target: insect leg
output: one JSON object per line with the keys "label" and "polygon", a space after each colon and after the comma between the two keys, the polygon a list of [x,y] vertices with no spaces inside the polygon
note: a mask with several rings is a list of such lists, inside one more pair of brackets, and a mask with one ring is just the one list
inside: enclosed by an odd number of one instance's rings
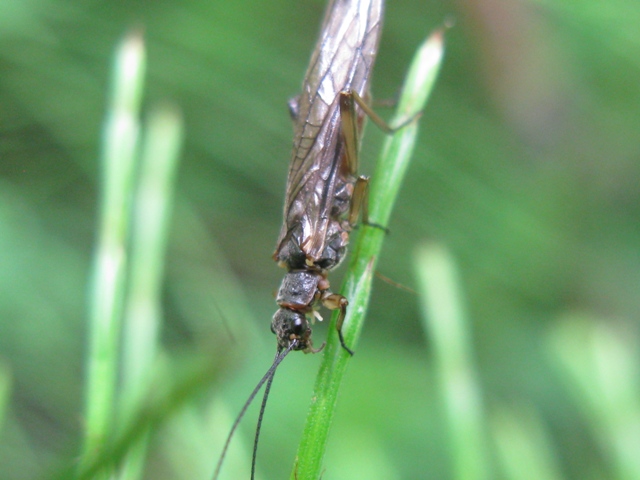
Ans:
{"label": "insect leg", "polygon": [[358,170],[358,135],[357,116],[355,110],[355,102],[354,98],[355,92],[349,91],[344,91],[340,93],[340,102],[341,132],[343,136],[346,150],[346,165],[348,172],[352,175],[356,175]]}
{"label": "insect leg", "polygon": [[345,343],[342,331],[342,326],[346,315],[346,311],[348,304],[348,300],[344,296],[334,293],[330,293],[322,297],[321,301],[324,306],[331,310],[341,309],[336,324],[336,328],[338,332],[340,342],[342,347],[353,357],[354,353]]}
{"label": "insect leg", "polygon": [[[346,150],[346,165],[348,170],[351,175],[357,175],[358,157],[358,139],[357,116],[355,110],[356,103],[362,107],[366,114],[375,116],[374,122],[381,122],[383,130],[387,132],[394,132],[391,128],[367,106],[358,94],[352,91],[345,91],[340,93],[340,104],[341,128]],[[361,211],[363,223],[367,225],[377,227],[388,232],[388,230],[383,226],[369,222],[368,213],[368,192],[369,178],[365,176],[359,176],[356,181],[350,207],[348,218],[349,225],[354,226],[357,222],[358,217]]]}
{"label": "insect leg", "polygon": [[359,214],[362,213],[362,217],[363,223],[367,224],[369,223],[368,212],[368,207],[369,177],[363,176],[359,176],[356,181],[353,193],[349,212],[348,221],[351,226],[354,226],[357,222]]}
{"label": "insect leg", "polygon": [[343,101],[342,96],[349,97],[349,100],[345,99],[344,102],[350,102],[352,106],[350,108],[354,109],[354,105],[357,104],[362,110],[374,123],[379,128],[384,132],[388,134],[392,134],[417,120],[422,116],[422,112],[419,112],[403,121],[398,125],[393,127],[387,124],[370,106],[367,102],[354,91],[341,92],[341,116],[343,111],[342,106]]}
{"label": "insect leg", "polygon": [[340,342],[342,347],[353,357],[354,353],[346,344],[343,335],[342,331],[342,327],[346,314],[346,304],[340,307],[340,312],[336,324],[336,328],[338,332]]}
{"label": "insect leg", "polygon": [[376,223],[370,222],[369,219],[368,205],[369,193],[369,177],[365,176],[359,176],[356,181],[352,197],[348,219],[349,224],[353,227],[356,223],[359,215],[361,214],[363,224],[383,230],[387,233],[389,233],[388,228]]}

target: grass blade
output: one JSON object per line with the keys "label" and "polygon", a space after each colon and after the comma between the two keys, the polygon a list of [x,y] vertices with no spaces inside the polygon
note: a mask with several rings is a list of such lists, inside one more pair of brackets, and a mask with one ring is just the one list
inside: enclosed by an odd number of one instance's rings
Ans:
{"label": "grass blade", "polygon": [[[128,425],[143,409],[145,399],[152,387],[154,367],[158,350],[157,340],[161,323],[161,293],[168,222],[170,217],[176,168],[178,163],[182,132],[181,118],[176,108],[164,106],[154,110],[146,123],[135,202],[134,223],[131,245],[131,272],[124,318],[122,373],[122,423]],[[133,447],[120,473],[121,480],[133,480],[142,477],[148,435],[144,435]]]}
{"label": "grass blade", "polygon": [[[321,476],[322,466],[329,430],[337,402],[337,394],[350,357],[340,346],[335,329],[336,316],[334,314],[322,364],[316,380],[313,397],[291,478],[304,479],[315,479]],[[363,324],[371,288],[373,274],[385,235],[381,229],[362,226],[355,244],[342,292],[350,301],[348,312],[342,329],[347,345],[355,349]],[[388,224],[392,208],[405,172],[408,166],[418,130],[417,122],[413,122],[395,133],[386,141],[372,181],[369,208],[371,222],[384,225]],[[440,30],[434,34],[418,49],[406,78],[395,119],[392,124],[396,125],[422,111],[436,79],[443,53],[443,34]]]}
{"label": "grass blade", "polygon": [[483,417],[483,404],[471,344],[471,336],[468,322],[465,315],[459,290],[455,265],[452,257],[446,249],[438,245],[429,245],[421,248],[418,253],[416,265],[419,281],[422,304],[424,328],[432,341],[438,380],[443,396],[454,467],[454,478],[461,480],[483,480],[491,477],[488,470],[489,462],[486,447],[486,433]]}
{"label": "grass blade", "polygon": [[142,37],[137,32],[126,37],[117,54],[115,65],[112,96],[105,124],[102,155],[103,179],[99,231],[94,261],[90,306],[90,345],[88,363],[85,414],[86,429],[83,457],[80,463],[81,468],[91,463],[111,434],[114,421],[115,394],[119,363],[121,324],[127,265],[127,244],[131,214],[131,199],[137,158],[136,154],[139,132],[139,116],[145,63]]}

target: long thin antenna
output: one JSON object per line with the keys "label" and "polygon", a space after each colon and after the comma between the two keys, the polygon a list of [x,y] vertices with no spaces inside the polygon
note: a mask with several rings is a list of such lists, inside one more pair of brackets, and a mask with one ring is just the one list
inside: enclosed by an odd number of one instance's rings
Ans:
{"label": "long thin antenna", "polygon": [[251,480],[254,480],[259,437],[263,418],[266,407],[266,405],[271,387],[275,374],[275,368],[268,380],[266,385],[260,410],[255,434],[253,452],[252,459],[251,476]]}
{"label": "long thin antenna", "polygon": [[[215,469],[212,480],[217,480],[220,473],[221,468],[232,438],[248,408],[264,383],[269,380],[265,394],[269,390],[273,377],[278,366],[290,351],[294,349],[298,342],[297,340],[292,340],[287,348],[283,351],[278,349],[272,365],[258,383],[243,406],[230,431]],[[254,449],[252,467],[252,480],[254,471],[256,450],[257,446],[257,435],[254,444]],[[258,426],[259,431],[266,401],[266,397],[263,402],[260,414]]]}

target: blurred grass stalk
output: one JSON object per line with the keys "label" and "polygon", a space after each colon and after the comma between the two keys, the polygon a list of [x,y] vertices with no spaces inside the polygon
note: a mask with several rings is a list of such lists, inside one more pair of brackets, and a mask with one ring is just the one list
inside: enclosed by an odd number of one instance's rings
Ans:
{"label": "blurred grass stalk", "polygon": [[[157,341],[161,320],[161,293],[167,235],[167,224],[170,217],[176,168],[178,161],[182,135],[182,124],[179,112],[173,106],[165,105],[152,110],[144,129],[145,135],[141,156],[140,171],[134,206],[134,223],[131,242],[130,278],[124,318],[122,374],[123,425],[129,425],[141,411],[153,380],[154,365],[157,353]],[[130,453],[121,474],[122,479],[142,478],[148,431]]]}
{"label": "blurred grass stalk", "polygon": [[[181,137],[181,122],[178,114],[171,108],[158,109],[149,117],[142,153],[138,150],[141,134],[139,119],[142,99],[145,62],[144,44],[140,32],[133,32],[125,38],[118,50],[114,67],[113,87],[104,129],[102,161],[103,175],[99,231],[95,255],[90,302],[90,347],[88,355],[85,414],[86,418],[85,444],[79,472],[80,477],[97,464],[109,466],[99,471],[98,478],[107,478],[114,474],[114,468],[104,456],[117,435],[125,431],[140,409],[148,389],[156,353],[157,334],[160,315],[159,295],[166,235],[166,226]],[[126,467],[120,472],[120,478],[137,478],[141,475],[146,443],[144,434],[127,457]]]}
{"label": "blurred grass stalk", "polygon": [[492,478],[486,445],[486,431],[483,419],[483,409],[480,386],[477,377],[469,324],[464,314],[456,268],[453,258],[444,247],[436,244],[427,244],[418,249],[416,265],[423,316],[422,316],[424,329],[432,343],[435,356],[435,366],[440,388],[442,392],[450,436],[454,472],[452,478],[459,480],[479,480]]}
{"label": "blurred grass stalk", "polygon": [[9,367],[4,362],[0,361],[0,431],[1,433],[10,400],[10,396],[12,389],[12,376]]}
{"label": "blurred grass stalk", "polygon": [[636,480],[640,478],[640,339],[637,332],[637,325],[620,323],[574,314],[562,319],[554,327],[549,338],[550,351],[569,390],[587,422],[607,464],[611,477],[620,480]]}
{"label": "blurred grass stalk", "polygon": [[[323,469],[322,463],[326,449],[328,434],[337,402],[337,394],[350,356],[341,347],[334,327],[338,315],[334,313],[321,365],[314,389],[313,399],[303,432],[291,478],[302,479],[321,478]],[[342,329],[346,344],[357,351],[357,342],[362,328],[370,294],[373,275],[385,235],[383,230],[362,225],[357,239],[354,243],[352,256],[342,291],[350,303]],[[413,122],[396,131],[385,143],[371,184],[369,209],[370,221],[382,225],[387,225],[403,178],[409,163],[418,132],[418,122]],[[419,48],[413,60],[406,78],[395,117],[391,124],[399,125],[423,111],[435,83],[444,53],[443,30],[431,35]]]}
{"label": "blurred grass stalk", "polygon": [[504,478],[510,480],[561,480],[563,476],[560,469],[557,451],[544,424],[543,420],[533,406],[520,405],[514,408],[502,406],[490,417],[490,425],[495,443],[497,456],[504,473]]}
{"label": "blurred grass stalk", "polygon": [[125,38],[117,53],[114,68],[113,89],[104,129],[102,161],[103,176],[99,231],[94,259],[90,304],[90,344],[86,390],[85,421],[86,427],[84,451],[80,466],[85,468],[97,457],[111,435],[115,417],[115,394],[120,353],[121,322],[124,305],[127,260],[127,244],[132,211],[131,204],[139,131],[139,117],[145,62],[143,40],[138,32]]}

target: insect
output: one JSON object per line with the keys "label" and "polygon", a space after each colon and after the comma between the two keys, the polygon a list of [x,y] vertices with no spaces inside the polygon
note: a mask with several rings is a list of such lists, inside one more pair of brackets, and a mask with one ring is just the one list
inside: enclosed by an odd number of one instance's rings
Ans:
{"label": "insect", "polygon": [[362,209],[363,219],[367,222],[366,199],[369,178],[358,175],[358,138],[362,130],[366,113],[373,115],[362,99],[369,97],[368,87],[379,40],[383,10],[383,0],[332,0],[327,10],[319,38],[303,83],[302,93],[290,103],[295,132],[292,158],[289,169],[284,210],[284,220],[273,258],[287,270],[276,299],[280,309],[274,315],[271,327],[277,338],[279,352],[289,347],[306,352],[317,352],[312,345],[309,317],[320,318],[316,310],[319,305],[340,310],[337,326],[341,345],[349,353],[354,354],[345,344],[341,329],[348,303],[346,298],[331,291],[327,274],[341,263],[345,256],[350,232]]}
{"label": "insect", "polygon": [[272,318],[271,329],[277,338],[277,353],[273,363],[247,400],[233,426],[225,444],[213,478],[217,478],[229,443],[244,413],[263,385],[267,383],[258,421],[253,453],[251,478],[254,478],[258,439],[267,398],[277,367],[290,351],[319,352],[312,345],[310,319],[320,318],[317,309],[321,306],[340,311],[337,326],[340,342],[345,351],[352,355],[353,351],[345,344],[341,329],[348,303],[346,298],[331,291],[327,276],[345,257],[350,233],[360,214],[367,224],[367,203],[368,177],[357,176],[359,138],[367,115],[385,131],[393,131],[367,107],[369,82],[380,38],[384,0],[331,0],[327,8],[320,35],[303,82],[301,94],[288,103],[294,123],[293,151],[288,174],[283,223],[273,258],[287,270],[277,295],[278,310]]}

